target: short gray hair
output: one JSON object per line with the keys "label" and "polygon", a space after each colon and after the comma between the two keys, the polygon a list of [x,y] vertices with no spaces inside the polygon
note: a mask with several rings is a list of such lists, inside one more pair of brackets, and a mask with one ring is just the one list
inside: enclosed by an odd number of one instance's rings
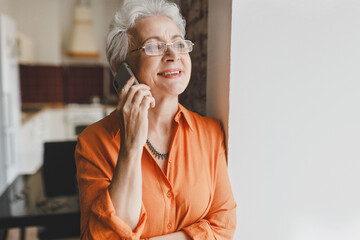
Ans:
{"label": "short gray hair", "polygon": [[127,31],[134,25],[136,21],[147,17],[156,16],[165,16],[171,19],[178,26],[183,38],[185,35],[185,27],[186,23],[183,17],[180,13],[178,6],[174,3],[169,2],[166,0],[124,0],[124,3],[120,10],[116,12],[112,23],[111,23],[109,31],[106,38],[106,54],[111,70],[115,73],[113,66],[118,67],[117,65],[126,59],[128,53],[128,49],[130,41]]}

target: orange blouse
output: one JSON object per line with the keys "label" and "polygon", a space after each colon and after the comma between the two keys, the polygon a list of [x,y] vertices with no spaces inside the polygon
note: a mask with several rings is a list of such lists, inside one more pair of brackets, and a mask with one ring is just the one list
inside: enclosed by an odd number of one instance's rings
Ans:
{"label": "orange blouse", "polygon": [[179,110],[174,119],[177,125],[170,149],[167,170],[167,175],[165,175],[153,157],[149,149],[145,144],[142,156],[142,207],[138,225],[134,231],[121,219],[117,216],[108,191],[108,187],[112,179],[118,156],[120,145],[119,123],[115,111],[108,116],[86,128],[79,136],[75,154],[76,160],[81,209],[81,239],[136,239],[153,237],[183,230],[192,238],[201,240],[222,239],[232,239],[236,224],[236,204],[234,200],[228,176],[222,128],[218,121],[201,116],[186,109],[179,104]]}

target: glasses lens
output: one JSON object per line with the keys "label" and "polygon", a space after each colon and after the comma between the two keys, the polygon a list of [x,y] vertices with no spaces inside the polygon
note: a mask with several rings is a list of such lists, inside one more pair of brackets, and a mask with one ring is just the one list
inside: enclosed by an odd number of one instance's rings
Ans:
{"label": "glasses lens", "polygon": [[148,55],[162,55],[164,52],[166,45],[164,43],[160,42],[156,42],[152,43],[149,43],[145,45],[145,53]]}
{"label": "glasses lens", "polygon": [[188,53],[192,51],[193,47],[193,43],[189,40],[183,40],[181,39],[169,44],[164,43],[162,42],[154,42],[145,44],[144,49],[146,54],[149,55],[163,55],[166,50],[167,46],[168,45],[170,45],[175,52],[180,53]]}
{"label": "glasses lens", "polygon": [[188,53],[192,51],[193,50],[193,46],[194,44],[189,40],[185,40],[185,42],[187,46],[187,51]]}
{"label": "glasses lens", "polygon": [[178,40],[172,43],[174,44],[172,46],[175,51],[179,53],[186,53],[191,52],[192,48],[192,42],[188,40]]}

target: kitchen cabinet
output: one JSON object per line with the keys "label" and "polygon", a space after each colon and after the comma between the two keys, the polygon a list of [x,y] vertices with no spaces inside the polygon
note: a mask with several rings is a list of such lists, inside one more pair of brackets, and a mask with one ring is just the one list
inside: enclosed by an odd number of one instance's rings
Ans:
{"label": "kitchen cabinet", "polygon": [[17,52],[16,31],[16,24],[10,17],[0,14],[0,193],[14,180],[18,173],[19,159],[19,147],[18,143],[20,122],[20,100],[18,66]]}
{"label": "kitchen cabinet", "polygon": [[105,116],[104,106],[97,104],[70,104],[64,109],[65,113],[65,123],[67,130],[67,136],[71,139],[76,139],[77,135],[87,126],[101,119]]}
{"label": "kitchen cabinet", "polygon": [[43,144],[48,131],[48,127],[47,122],[46,113],[42,111],[42,112],[36,114],[21,125],[21,136],[20,140],[21,152],[21,174],[33,174],[40,168],[42,164],[43,152]]}
{"label": "kitchen cabinet", "polygon": [[106,106],[94,104],[71,104],[63,107],[51,108],[46,107],[42,110],[34,114],[21,125],[21,136],[20,141],[21,151],[21,174],[34,174],[42,165],[43,161],[44,143],[47,142],[76,140],[78,134],[76,130],[81,130],[85,127],[101,119],[115,109],[115,106]]}
{"label": "kitchen cabinet", "polygon": [[47,109],[43,112],[46,114],[47,127],[48,127],[46,136],[45,141],[49,142],[54,141],[59,141],[72,140],[73,138],[71,139],[68,137],[66,124],[65,117],[65,112],[63,108],[56,108],[54,109]]}

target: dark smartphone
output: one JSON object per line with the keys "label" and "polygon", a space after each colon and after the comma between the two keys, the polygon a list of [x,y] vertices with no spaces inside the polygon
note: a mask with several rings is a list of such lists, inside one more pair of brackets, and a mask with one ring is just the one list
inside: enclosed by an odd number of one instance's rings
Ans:
{"label": "dark smartphone", "polygon": [[129,79],[133,76],[135,77],[135,84],[139,84],[139,83],[135,76],[130,67],[126,62],[122,62],[116,74],[115,75],[113,82],[113,85],[117,93],[118,94],[119,94],[121,90]]}

